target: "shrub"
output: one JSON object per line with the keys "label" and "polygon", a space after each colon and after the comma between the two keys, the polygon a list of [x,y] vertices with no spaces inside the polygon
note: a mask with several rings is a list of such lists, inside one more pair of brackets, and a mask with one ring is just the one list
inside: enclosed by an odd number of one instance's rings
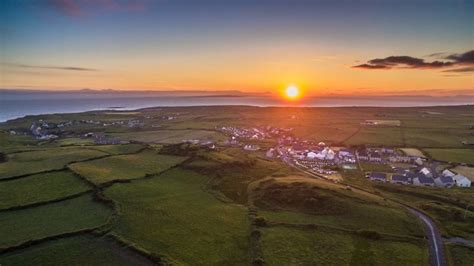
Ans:
{"label": "shrub", "polygon": [[365,230],[361,230],[357,231],[357,234],[361,236],[366,238],[375,240],[379,240],[381,237],[380,233],[376,232],[377,231]]}

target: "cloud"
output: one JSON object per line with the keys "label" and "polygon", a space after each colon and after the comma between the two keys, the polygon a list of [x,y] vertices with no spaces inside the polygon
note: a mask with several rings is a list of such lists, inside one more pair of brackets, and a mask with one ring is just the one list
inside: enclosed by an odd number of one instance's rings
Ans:
{"label": "cloud", "polygon": [[[409,56],[391,56],[383,58],[378,58],[367,61],[367,63],[353,66],[352,68],[366,69],[370,70],[385,69],[438,69],[452,67],[463,66],[465,67],[447,70],[444,72],[472,72],[474,65],[474,49],[465,53],[445,55],[442,61],[438,60],[429,62],[423,59]],[[436,53],[429,56],[439,56],[445,53]]]}
{"label": "cloud", "polygon": [[79,16],[83,14],[82,10],[78,3],[74,0],[49,0],[48,2],[49,6],[66,15],[76,17],[74,16]]}
{"label": "cloud", "polygon": [[474,66],[470,66],[468,67],[457,68],[453,69],[445,70],[442,72],[460,73],[473,72],[474,72]]}
{"label": "cloud", "polygon": [[474,64],[474,50],[472,50],[461,54],[453,54],[446,57],[446,59],[455,61],[456,62],[459,64]]}
{"label": "cloud", "polygon": [[77,17],[87,15],[88,11],[95,10],[132,11],[145,10],[149,0],[47,0],[47,7],[51,8],[56,11],[64,15],[72,17]]}
{"label": "cloud", "polygon": [[6,65],[12,67],[19,68],[38,69],[45,69],[56,70],[75,71],[99,71],[98,69],[88,68],[73,66],[57,66],[37,65],[17,64],[15,63],[3,63],[3,65]]}

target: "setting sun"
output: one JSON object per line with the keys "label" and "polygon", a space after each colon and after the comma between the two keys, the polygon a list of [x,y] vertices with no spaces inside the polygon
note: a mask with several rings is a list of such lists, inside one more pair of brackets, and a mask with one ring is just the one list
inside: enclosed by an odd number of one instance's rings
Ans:
{"label": "setting sun", "polygon": [[300,94],[299,90],[296,86],[292,85],[291,85],[287,87],[285,91],[285,95],[290,99],[296,99]]}

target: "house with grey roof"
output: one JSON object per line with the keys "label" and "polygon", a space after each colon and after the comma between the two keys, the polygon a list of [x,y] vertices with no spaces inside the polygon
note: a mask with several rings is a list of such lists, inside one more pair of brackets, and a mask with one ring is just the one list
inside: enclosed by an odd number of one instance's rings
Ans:
{"label": "house with grey roof", "polygon": [[396,184],[409,184],[411,183],[411,179],[408,176],[397,174],[393,175],[392,174],[391,183]]}
{"label": "house with grey roof", "polygon": [[452,177],[456,185],[456,186],[461,187],[470,187],[471,185],[471,180],[464,176],[460,174],[458,174]]}
{"label": "house with grey roof", "polygon": [[439,187],[452,187],[455,183],[452,177],[448,176],[443,176],[443,175],[434,179],[435,185]]}
{"label": "house with grey roof", "polygon": [[413,180],[413,184],[419,186],[434,186],[435,183],[434,182],[433,178],[420,174],[421,175],[417,175]]}
{"label": "house with grey roof", "polygon": [[375,181],[386,182],[386,177],[387,177],[385,173],[377,172],[371,172],[368,177],[371,181]]}

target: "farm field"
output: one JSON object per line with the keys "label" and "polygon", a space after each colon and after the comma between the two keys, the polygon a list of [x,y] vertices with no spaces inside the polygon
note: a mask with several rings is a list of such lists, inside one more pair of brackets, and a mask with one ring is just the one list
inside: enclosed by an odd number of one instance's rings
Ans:
{"label": "farm field", "polygon": [[154,265],[147,260],[129,251],[123,247],[100,238],[84,235],[79,235],[46,242],[23,249],[4,255],[0,255],[0,264],[5,265],[97,265],[116,265],[120,266],[131,265]]}
{"label": "farm field", "polygon": [[474,181],[474,167],[462,166],[456,166],[455,168],[449,169],[456,173],[463,175],[467,177],[472,181]]}
{"label": "farm field", "polygon": [[454,162],[461,163],[474,164],[474,149],[424,149],[425,153],[426,152],[434,159],[442,161]]}
{"label": "farm field", "polygon": [[207,178],[194,172],[178,169],[173,170],[154,178],[139,181],[128,184],[117,184],[107,189],[105,195],[118,203],[120,210],[120,214],[113,229],[114,234],[151,252],[162,255],[168,260],[177,264],[207,265],[212,264],[240,265],[249,263],[248,248],[249,225],[246,207],[220,201],[203,189]]}
{"label": "farm field", "polygon": [[197,130],[159,130],[155,131],[134,132],[126,133],[117,133],[112,135],[124,140],[130,140],[142,142],[171,144],[174,143],[180,143],[184,140],[197,139],[202,139],[218,141],[225,139],[223,135],[219,133],[213,131]]}
{"label": "farm field", "polygon": [[426,157],[421,150],[420,150],[416,148],[402,148],[400,149],[405,155],[410,156],[414,156],[424,158]]}
{"label": "farm field", "polygon": [[25,242],[82,230],[100,227],[107,222],[112,210],[104,205],[94,202],[89,194],[80,197],[68,200],[37,207],[0,213],[0,235],[3,235],[0,239],[0,248],[15,246]]}
{"label": "farm field", "polygon": [[148,150],[136,154],[124,155],[118,155],[91,161],[72,164],[68,167],[73,171],[90,181],[96,184],[100,184],[110,182],[116,180],[126,180],[140,178],[150,175],[157,174],[170,168],[184,161],[186,158],[182,157],[158,154],[156,151]]}
{"label": "farm field", "polygon": [[[428,259],[428,255],[427,248],[422,245],[408,242],[403,242],[383,240],[375,240],[342,232],[322,232],[318,230],[314,230],[297,228],[288,228],[281,226],[263,229],[262,244],[263,255],[268,265],[395,265],[422,265],[427,263]],[[385,259],[388,257],[392,258],[389,260]]]}
{"label": "farm field", "polygon": [[[257,213],[270,222],[294,224],[312,224],[351,230],[372,230],[380,233],[403,236],[419,236],[423,234],[423,230],[413,217],[402,209],[392,205],[373,195],[345,190],[340,186],[309,178],[293,178],[283,177],[260,181],[262,185],[258,186],[254,184],[252,197],[254,204],[262,209]],[[291,203],[285,202],[291,198]]]}
{"label": "farm field", "polygon": [[8,157],[8,161],[0,164],[0,179],[10,177],[30,174],[45,171],[60,169],[64,168],[69,163],[106,155],[106,153],[94,150],[83,148],[53,148],[37,151],[32,151],[9,154]]}
{"label": "farm field", "polygon": [[379,145],[400,146],[404,145],[402,137],[402,130],[398,127],[363,127],[362,129],[343,143],[350,145],[360,145],[364,144],[371,145]]}
{"label": "farm field", "polygon": [[466,266],[470,266],[474,264],[474,248],[464,247],[466,246],[454,245],[447,245],[448,249],[452,256],[452,265]]}
{"label": "farm field", "polygon": [[4,209],[19,206],[23,206],[40,202],[44,202],[59,199],[90,190],[91,188],[77,176],[69,171],[61,171],[57,172],[53,172],[33,175],[18,179],[0,182],[0,209]]}

